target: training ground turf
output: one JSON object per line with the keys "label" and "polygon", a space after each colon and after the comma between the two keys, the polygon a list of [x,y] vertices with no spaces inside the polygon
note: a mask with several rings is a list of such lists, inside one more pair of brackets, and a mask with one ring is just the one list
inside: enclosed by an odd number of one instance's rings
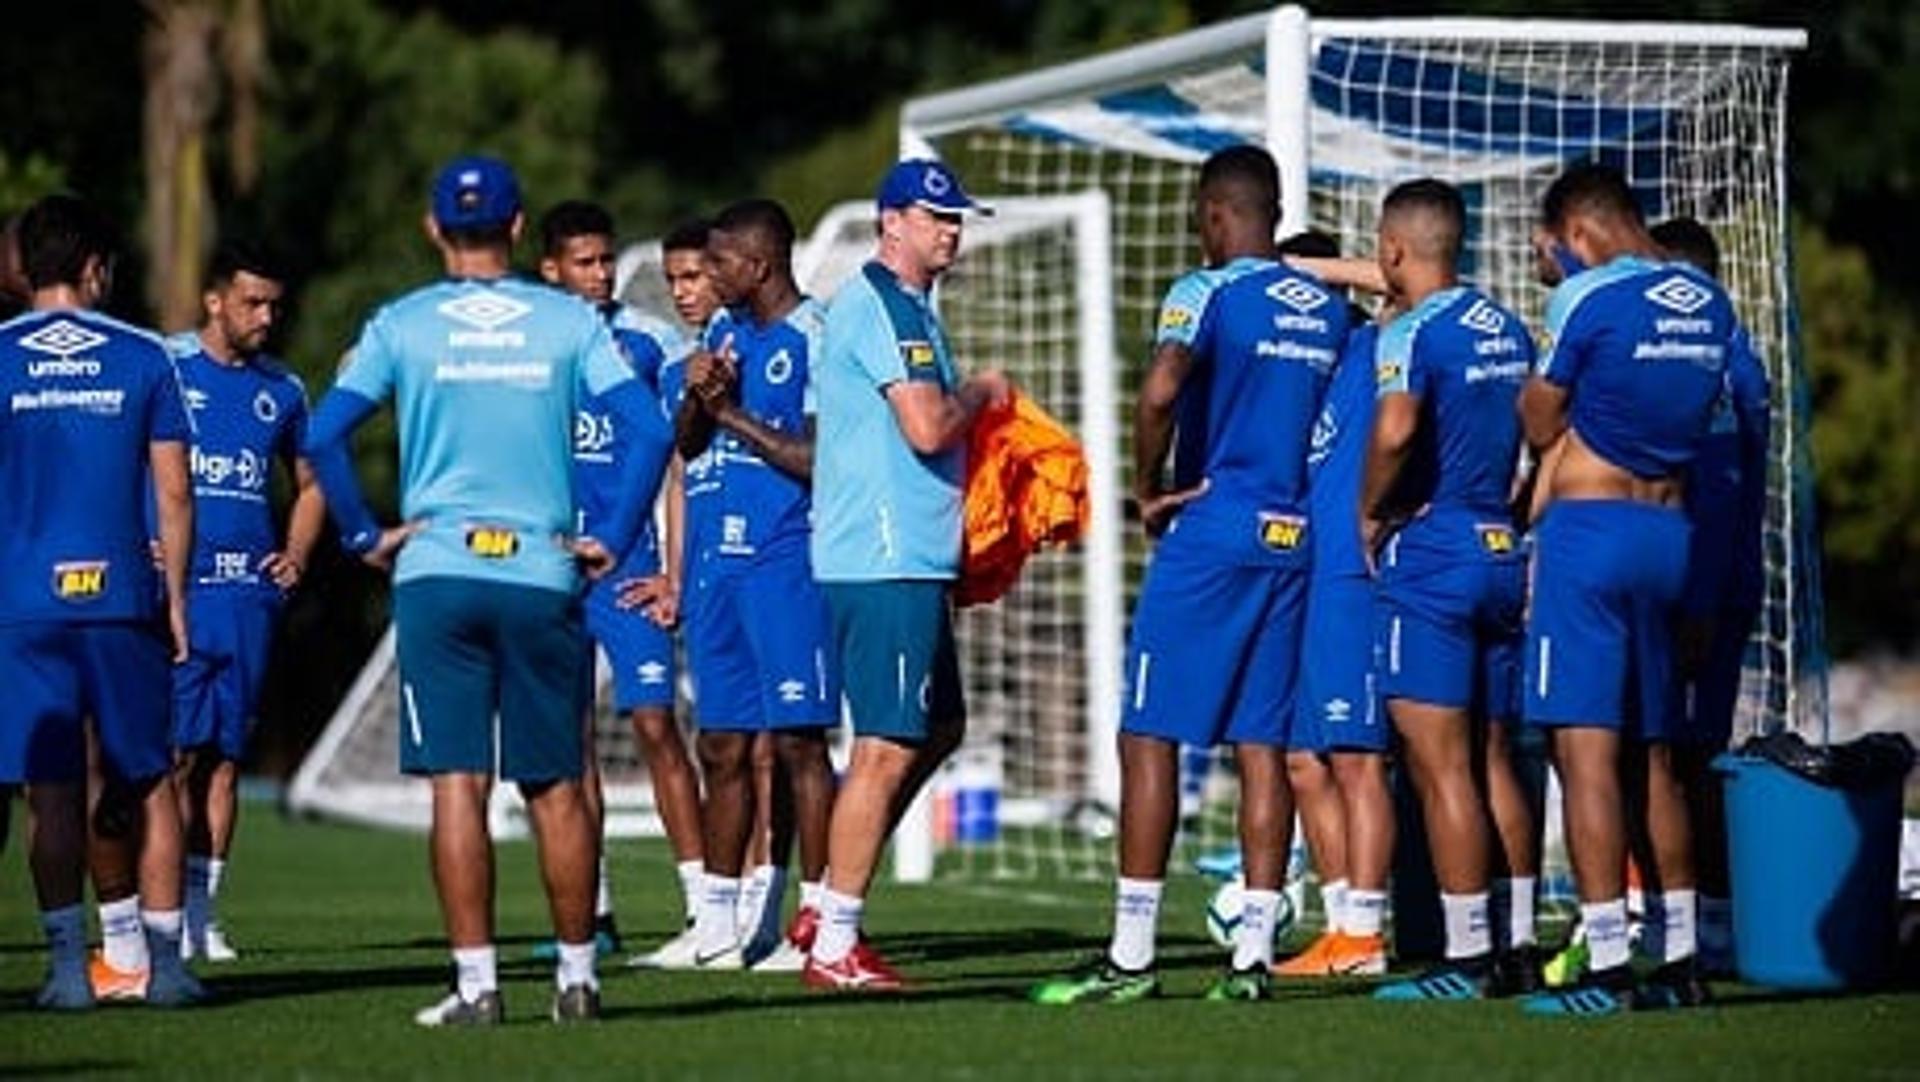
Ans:
{"label": "training ground turf", "polygon": [[[1721,1007],[1579,1023],[1524,1019],[1512,1003],[1401,1007],[1369,1002],[1362,984],[1287,986],[1278,1002],[1248,1005],[1198,1002],[1222,955],[1199,935],[1204,886],[1192,877],[1177,882],[1164,913],[1166,1001],[1119,1007],[1039,1008],[1021,1001],[1026,987],[1099,946],[1108,920],[1109,886],[1096,882],[976,881],[880,890],[869,925],[878,946],[918,984],[912,995],[884,1000],[824,996],[803,991],[796,976],[644,974],[603,965],[605,1020],[594,1028],[559,1028],[546,1022],[551,970],[525,958],[546,923],[527,842],[501,846],[500,941],[509,1026],[494,1032],[421,1031],[410,1015],[442,994],[447,971],[421,837],[281,820],[266,804],[246,807],[223,915],[242,962],[200,970],[219,1001],[187,1012],[106,1006],[85,1016],[43,1016],[26,1005],[41,976],[42,955],[18,826],[0,863],[0,1077],[154,1072],[173,1075],[557,1077],[591,1073],[630,1078],[1079,1079],[1453,1076],[1477,1081],[1497,1077],[1920,1078],[1920,993],[1817,1000],[1726,986]],[[621,842],[614,847],[617,899],[629,946],[657,943],[677,917],[677,890],[663,844]]]}

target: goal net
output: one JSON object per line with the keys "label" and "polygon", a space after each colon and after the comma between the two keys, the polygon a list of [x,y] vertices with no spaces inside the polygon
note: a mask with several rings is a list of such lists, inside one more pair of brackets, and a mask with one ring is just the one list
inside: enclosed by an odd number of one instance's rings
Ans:
{"label": "goal net", "polygon": [[[1804,34],[1729,26],[1460,19],[1320,20],[1290,6],[1074,63],[911,101],[902,115],[902,149],[949,159],[973,189],[1033,195],[1099,190],[1111,201],[1114,350],[1122,411],[1130,405],[1144,365],[1156,306],[1170,282],[1199,258],[1189,215],[1192,184],[1207,153],[1242,142],[1269,146],[1282,166],[1285,234],[1311,227],[1332,234],[1349,254],[1370,254],[1378,202],[1394,183],[1427,175],[1459,185],[1470,210],[1463,274],[1538,323],[1547,293],[1535,280],[1530,235],[1542,190],[1569,163],[1601,160],[1625,171],[1652,220],[1687,214],[1712,227],[1723,249],[1722,274],[1772,378],[1776,403],[1766,528],[1767,593],[1749,652],[1738,721],[1741,731],[1818,726],[1825,715],[1821,607],[1806,444],[1805,381],[1796,352],[1784,199],[1788,63]],[[1015,873],[1111,868],[1105,817],[1082,808],[1032,829],[944,831],[960,843],[945,866]],[[1059,298],[1022,265],[985,262],[965,292],[991,294],[1004,306],[983,317],[951,295],[942,306],[969,364],[995,363],[1008,346],[968,349],[974,319],[985,319],[995,334],[1048,335]],[[1065,776],[1084,767],[1046,757],[1092,754],[1083,743],[1009,740],[994,718],[1011,705],[992,698],[973,702],[976,731],[967,744],[1003,773],[961,762],[943,780],[938,801],[965,807],[967,793],[999,778]],[[1190,756],[1183,801],[1183,836],[1193,852],[1232,844],[1233,779],[1218,762]],[[1129,531],[1116,553],[1128,612],[1149,553],[1137,531]],[[1103,428],[1116,443],[1114,459],[1128,469],[1130,427],[1118,416]],[[1051,655],[1015,653],[987,666],[1048,667]]]}

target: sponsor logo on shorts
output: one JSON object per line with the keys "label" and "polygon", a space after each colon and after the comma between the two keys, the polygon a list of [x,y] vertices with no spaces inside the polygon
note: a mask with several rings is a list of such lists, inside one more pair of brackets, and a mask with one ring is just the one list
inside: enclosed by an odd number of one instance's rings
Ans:
{"label": "sponsor logo on shorts", "polygon": [[465,536],[466,546],[471,553],[484,559],[506,559],[516,555],[520,548],[519,534],[511,529],[493,526],[472,526],[467,529]]}
{"label": "sponsor logo on shorts", "polygon": [[1351,721],[1352,705],[1347,699],[1337,697],[1325,702],[1324,720],[1331,724],[1341,724]]}
{"label": "sponsor logo on shorts", "polygon": [[778,684],[776,689],[781,702],[788,704],[796,704],[804,702],[807,697],[807,685],[801,680],[788,679]]}
{"label": "sponsor logo on shorts", "polygon": [[666,679],[667,666],[662,662],[654,661],[646,661],[637,666],[636,671],[639,680],[642,685],[659,685],[664,683]]}
{"label": "sponsor logo on shorts", "polygon": [[1298,549],[1304,537],[1307,523],[1305,516],[1262,512],[1259,517],[1259,538],[1262,545],[1273,551],[1292,551]]}
{"label": "sponsor logo on shorts", "polygon": [[748,519],[742,515],[724,515],[721,522],[722,534],[719,551],[729,555],[750,555],[755,551],[748,539]]}
{"label": "sponsor logo on shorts", "polygon": [[1496,555],[1507,555],[1516,551],[1517,543],[1513,529],[1507,525],[1482,523],[1475,526],[1482,547],[1489,553]]}
{"label": "sponsor logo on shorts", "polygon": [[65,602],[80,604],[97,600],[106,593],[108,578],[108,561],[71,561],[54,564],[52,574],[52,588],[56,597]]}

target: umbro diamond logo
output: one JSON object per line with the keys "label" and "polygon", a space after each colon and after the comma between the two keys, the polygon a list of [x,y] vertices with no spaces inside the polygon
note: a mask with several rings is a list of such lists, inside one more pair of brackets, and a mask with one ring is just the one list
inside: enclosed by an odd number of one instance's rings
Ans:
{"label": "umbro diamond logo", "polygon": [[1485,300],[1477,300],[1462,316],[1458,322],[1463,326],[1488,335],[1499,334],[1504,330],[1506,319],[1498,309]]}
{"label": "umbro diamond logo", "polygon": [[1288,278],[1274,284],[1265,291],[1267,296],[1301,313],[1308,313],[1327,303],[1330,298],[1328,294],[1297,278]]}
{"label": "umbro diamond logo", "polygon": [[1645,292],[1645,297],[1657,304],[1683,315],[1690,315],[1711,303],[1713,296],[1710,291],[1696,284],[1683,275],[1674,275],[1662,281]]}
{"label": "umbro diamond logo", "polygon": [[483,331],[491,331],[519,319],[531,310],[529,305],[502,294],[488,291],[467,294],[441,304],[437,309],[440,314]]}
{"label": "umbro diamond logo", "polygon": [[61,357],[70,357],[107,343],[107,337],[61,318],[19,339],[18,344],[28,349]]}

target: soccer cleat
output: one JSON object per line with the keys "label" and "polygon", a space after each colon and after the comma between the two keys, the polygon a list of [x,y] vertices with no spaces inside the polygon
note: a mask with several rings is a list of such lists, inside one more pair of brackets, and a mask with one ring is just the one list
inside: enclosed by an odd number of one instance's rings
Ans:
{"label": "soccer cleat", "polygon": [[435,1004],[417,1012],[414,1017],[415,1023],[427,1027],[457,1027],[501,1025],[504,1021],[503,999],[497,989],[481,993],[472,1000],[463,999],[456,990]]}
{"label": "soccer cleat", "polygon": [[157,965],[152,968],[143,1001],[152,1006],[169,1007],[181,1007],[195,1004],[207,999],[207,991],[201,983],[180,964],[168,965]]}
{"label": "soccer cleat", "polygon": [[818,909],[812,906],[803,906],[796,913],[786,933],[787,940],[804,955],[810,954],[819,928],[820,916]]}
{"label": "soccer cleat", "polygon": [[211,963],[221,964],[237,961],[240,957],[225,936],[220,924],[210,923],[204,927],[197,943],[191,934],[181,937],[181,956],[184,961],[199,957]]}
{"label": "soccer cleat", "polygon": [[1328,932],[1321,935],[1303,952],[1273,967],[1273,975],[1284,978],[1297,978],[1343,976],[1376,976],[1386,973],[1388,963],[1382,935],[1355,936],[1342,932]]}
{"label": "soccer cleat", "polygon": [[781,939],[771,951],[748,964],[747,968],[753,973],[798,973],[804,971],[808,956],[790,940]]}
{"label": "soccer cleat", "polygon": [[96,951],[91,958],[88,969],[88,977],[94,998],[103,1001],[136,1001],[145,999],[150,971],[146,968],[130,971],[119,970],[106,960],[103,952]]}
{"label": "soccer cleat", "polygon": [[557,992],[553,1001],[550,1014],[551,1020],[556,1023],[572,1023],[594,1021],[600,1019],[601,1009],[599,990],[586,983],[577,983]]}
{"label": "soccer cleat", "polygon": [[1416,977],[1382,985],[1374,991],[1373,998],[1379,1001],[1395,1002],[1467,1001],[1488,998],[1488,963],[1484,960],[1467,960],[1459,962],[1450,962],[1431,969]]}
{"label": "soccer cleat", "polygon": [[693,968],[693,960],[698,948],[698,939],[692,926],[688,925],[682,932],[651,952],[634,955],[627,960],[628,967],[640,969],[666,969],[679,970]]}
{"label": "soccer cleat", "polygon": [[41,1009],[55,1011],[75,1011],[92,1009],[96,1003],[95,994],[87,972],[78,969],[56,968],[49,975],[45,983],[35,997],[35,1006]]}
{"label": "soccer cleat", "polygon": [[745,958],[741,946],[736,943],[714,953],[704,953],[696,951],[686,969],[706,971],[740,971],[746,968]]}
{"label": "soccer cleat", "polygon": [[1122,969],[1103,954],[1065,976],[1042,982],[1031,989],[1028,997],[1031,1002],[1043,1005],[1065,1005],[1096,1002],[1116,1003],[1133,1002],[1158,996],[1160,992],[1160,982],[1156,971],[1150,967],[1136,971]]}
{"label": "soccer cleat", "polygon": [[1244,969],[1230,969],[1208,989],[1204,998],[1209,1001],[1259,1001],[1271,998],[1271,972],[1267,966],[1257,964]]}
{"label": "soccer cleat", "polygon": [[1490,981],[1489,994],[1498,997],[1525,996],[1539,992],[1546,984],[1543,974],[1544,966],[1540,949],[1536,945],[1527,944],[1496,954]]}
{"label": "soccer cleat", "polygon": [[1224,881],[1233,879],[1241,875],[1243,867],[1242,855],[1238,845],[1213,851],[1196,857],[1194,861],[1194,868],[1199,874],[1212,879]]}
{"label": "soccer cleat", "polygon": [[1542,968],[1542,977],[1546,985],[1551,988],[1566,987],[1578,982],[1587,970],[1590,959],[1589,949],[1581,929],[1576,929],[1576,933],[1566,946],[1546,962]]}
{"label": "soccer cleat", "polygon": [[1637,990],[1634,1003],[1635,1009],[1675,1009],[1705,1006],[1711,1002],[1712,994],[1700,974],[1700,969],[1693,957],[1663,964],[1651,973]]}
{"label": "soccer cleat", "polygon": [[802,973],[803,984],[813,988],[842,991],[895,992],[904,990],[905,984],[900,975],[867,942],[859,941],[845,957],[835,963],[824,963],[810,956]]}
{"label": "soccer cleat", "polygon": [[1315,938],[1303,951],[1273,966],[1273,975],[1284,978],[1312,978],[1332,975],[1331,956],[1333,950],[1343,935],[1337,931],[1327,931]]}
{"label": "soccer cleat", "polygon": [[1635,1009],[1636,1001],[1631,972],[1624,964],[1609,971],[1589,972],[1574,984],[1537,993],[1522,1000],[1522,1011],[1530,1015],[1572,1017],[1599,1017],[1624,1013]]}

